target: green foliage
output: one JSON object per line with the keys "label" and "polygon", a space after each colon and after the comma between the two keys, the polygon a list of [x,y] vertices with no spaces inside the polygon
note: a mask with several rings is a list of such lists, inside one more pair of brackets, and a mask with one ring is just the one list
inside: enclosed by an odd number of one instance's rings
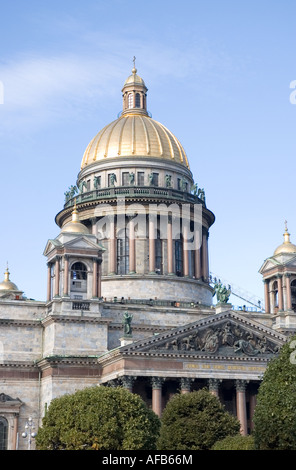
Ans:
{"label": "green foliage", "polygon": [[212,450],[254,450],[254,439],[252,435],[244,436],[243,436],[239,434],[238,435],[232,436],[228,436],[225,438],[216,442],[212,448]]}
{"label": "green foliage", "polygon": [[186,394],[177,394],[171,398],[163,412],[160,436],[157,446],[159,450],[209,450],[217,440],[221,439],[228,435],[233,435],[239,433],[240,425],[237,419],[228,413],[218,399],[206,390],[201,390]]}
{"label": "green foliage", "polygon": [[285,344],[282,348],[279,356],[268,365],[258,392],[257,398],[257,402],[254,415],[254,432],[255,448],[263,450],[273,449],[276,450],[296,450],[296,363],[294,355],[295,344],[290,342],[296,338],[295,336],[291,341]]}
{"label": "green foliage", "polygon": [[87,388],[70,395],[65,395],[59,398],[53,399],[43,420],[42,426],[39,430],[36,439],[37,450],[154,450],[156,446],[156,440],[159,433],[160,421],[156,414],[150,410],[139,396],[121,388],[110,388],[101,386]]}

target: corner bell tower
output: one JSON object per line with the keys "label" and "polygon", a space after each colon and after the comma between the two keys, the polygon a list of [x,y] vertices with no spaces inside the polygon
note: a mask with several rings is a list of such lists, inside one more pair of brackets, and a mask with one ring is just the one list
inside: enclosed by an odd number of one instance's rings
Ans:
{"label": "corner bell tower", "polygon": [[272,256],[266,259],[259,271],[263,275],[265,304],[265,312],[275,316],[275,327],[283,329],[287,328],[296,327],[296,246],[290,240],[290,234],[287,227],[287,222],[285,222],[285,230],[283,235],[284,239],[283,243],[277,247]]}

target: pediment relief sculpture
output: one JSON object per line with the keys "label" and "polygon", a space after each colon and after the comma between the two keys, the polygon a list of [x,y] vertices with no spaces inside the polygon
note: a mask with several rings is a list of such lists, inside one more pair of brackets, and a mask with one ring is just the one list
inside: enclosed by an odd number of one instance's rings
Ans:
{"label": "pediment relief sculpture", "polygon": [[271,354],[275,354],[279,351],[280,346],[268,338],[263,334],[259,336],[251,331],[244,329],[241,326],[230,321],[227,321],[222,324],[194,331],[189,334],[176,337],[151,347],[154,350],[160,350],[164,352],[175,351],[181,352],[214,354],[218,353],[222,355],[233,356],[245,355],[250,356],[267,356]]}

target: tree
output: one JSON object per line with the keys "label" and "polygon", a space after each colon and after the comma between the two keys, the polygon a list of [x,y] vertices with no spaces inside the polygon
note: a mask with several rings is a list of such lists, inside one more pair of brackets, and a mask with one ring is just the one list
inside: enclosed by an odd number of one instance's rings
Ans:
{"label": "tree", "polygon": [[239,435],[232,436],[228,436],[221,440],[217,441],[214,445],[211,450],[254,450],[254,439],[252,435],[242,436],[244,435],[237,434]]}
{"label": "tree", "polygon": [[177,394],[171,398],[163,412],[161,429],[157,447],[161,450],[209,450],[213,446],[215,442],[229,435],[238,434],[240,427],[239,421],[233,416],[228,413],[218,399],[203,388],[202,390],[185,394]]}
{"label": "tree", "polygon": [[156,414],[150,410],[139,396],[120,387],[112,388],[102,386],[87,388],[70,395],[66,395],[53,399],[43,420],[42,425],[37,434],[36,445],[38,450],[154,450],[156,446],[156,441],[159,434],[160,421]]}
{"label": "tree", "polygon": [[255,448],[265,450],[269,449],[286,450],[296,450],[296,362],[295,355],[296,337],[294,337],[282,347],[281,351],[278,357],[269,363],[263,377],[263,379],[258,391],[256,408],[254,414],[254,432]]}

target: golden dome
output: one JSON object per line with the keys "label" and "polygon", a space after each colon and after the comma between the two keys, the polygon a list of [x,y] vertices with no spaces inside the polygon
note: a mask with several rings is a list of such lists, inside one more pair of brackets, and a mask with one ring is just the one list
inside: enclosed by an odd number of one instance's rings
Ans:
{"label": "golden dome", "polygon": [[4,281],[0,283],[0,291],[19,291],[18,287],[12,282],[10,281],[9,276],[10,272],[9,274],[8,266],[7,268],[4,275],[5,275]]}
{"label": "golden dome", "polygon": [[85,225],[81,223],[79,217],[78,212],[76,206],[76,201],[75,203],[74,209],[72,212],[72,220],[63,226],[61,230],[61,233],[72,233],[89,234],[89,231]]}
{"label": "golden dome", "polygon": [[132,157],[159,158],[175,162],[184,165],[189,168],[188,160],[185,152],[181,144],[178,140],[165,126],[149,117],[144,115],[128,113],[107,125],[92,139],[85,152],[82,160],[81,169],[95,162],[104,160],[108,158]]}
{"label": "golden dome", "polygon": [[286,253],[295,253],[296,255],[296,245],[292,244],[290,241],[290,235],[287,228],[287,224],[286,222],[285,233],[283,234],[284,238],[284,243],[277,247],[275,251],[274,250],[274,255]]}
{"label": "golden dome", "polygon": [[131,74],[125,82],[122,90],[123,94],[123,110],[120,117],[103,128],[92,140],[87,147],[82,160],[81,169],[96,162],[102,161],[107,158],[112,159],[128,157],[162,159],[167,160],[181,164],[185,166],[189,169],[189,163],[185,152],[181,144],[175,136],[164,126],[150,117],[147,110],[146,99],[147,88],[142,78],[137,75],[137,70],[135,64]]}
{"label": "golden dome", "polygon": [[146,86],[144,80],[138,75],[137,74],[137,70],[135,67],[132,69],[132,73],[126,80],[123,88],[128,85],[132,85],[136,84],[137,85],[141,85],[146,88]]}

